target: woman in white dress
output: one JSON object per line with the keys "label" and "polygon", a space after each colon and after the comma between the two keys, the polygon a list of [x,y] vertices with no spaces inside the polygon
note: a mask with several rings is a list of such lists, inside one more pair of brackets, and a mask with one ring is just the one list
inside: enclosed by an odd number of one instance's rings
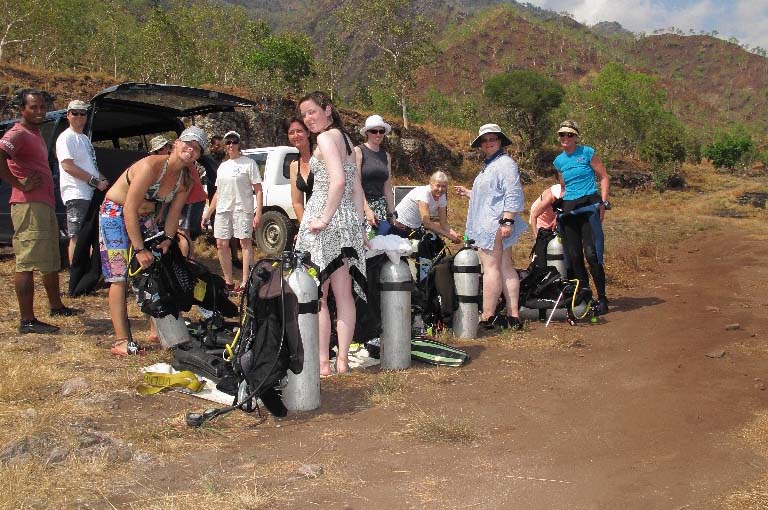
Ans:
{"label": "woman in white dress", "polygon": [[316,148],[310,160],[310,167],[314,177],[313,193],[306,206],[297,237],[296,249],[310,254],[312,262],[318,266],[320,286],[319,335],[320,376],[331,376],[329,353],[331,325],[327,302],[329,286],[333,291],[337,308],[338,355],[336,361],[336,373],[348,373],[348,354],[355,328],[356,312],[353,291],[365,300],[366,274],[364,251],[368,243],[365,231],[362,188],[356,169],[354,154],[349,136],[343,131],[340,116],[327,95],[321,92],[312,92],[299,101],[298,112],[307,127],[316,138]]}

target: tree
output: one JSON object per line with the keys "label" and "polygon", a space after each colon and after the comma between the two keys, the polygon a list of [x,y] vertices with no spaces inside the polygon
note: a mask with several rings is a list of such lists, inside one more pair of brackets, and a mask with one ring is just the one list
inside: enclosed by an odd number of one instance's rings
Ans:
{"label": "tree", "polygon": [[355,39],[368,46],[368,51],[374,54],[369,71],[382,86],[393,88],[400,102],[404,127],[408,130],[407,95],[414,85],[414,76],[416,69],[427,62],[437,51],[432,41],[435,33],[434,24],[417,11],[418,2],[411,0],[347,0],[346,4],[337,14],[339,20]]}
{"label": "tree", "polygon": [[256,47],[248,53],[245,59],[245,65],[257,72],[264,72],[268,73],[293,90],[297,92],[301,90],[303,81],[312,75],[313,71],[312,44],[307,35],[287,32],[280,34],[270,34],[257,43]]}
{"label": "tree", "polygon": [[315,68],[314,73],[320,82],[325,84],[332,100],[336,98],[338,86],[344,76],[344,65],[350,50],[349,45],[342,41],[335,33],[331,32],[325,39],[320,47],[314,60],[315,64]]}
{"label": "tree", "polygon": [[24,22],[33,15],[37,4],[36,2],[21,1],[15,0],[2,0],[0,3],[0,32],[3,32],[0,36],[0,61],[3,61],[6,46],[11,45],[16,45],[30,40],[32,34],[26,33],[23,28]]}
{"label": "tree", "polygon": [[485,81],[484,88],[484,95],[491,101],[500,106],[514,133],[520,137],[523,143],[523,151],[533,156],[551,131],[550,113],[561,104],[566,92],[558,82],[532,71],[524,70],[517,70],[506,73],[498,74]]}
{"label": "tree", "polygon": [[726,168],[733,171],[739,163],[746,164],[746,159],[755,149],[755,143],[749,134],[742,128],[737,128],[733,132],[727,133],[720,133],[712,144],[706,146],[704,150],[704,156],[711,160],[713,164],[716,168]]}
{"label": "tree", "polygon": [[657,80],[646,74],[628,71],[623,65],[616,63],[608,63],[585,89],[576,85],[569,87],[567,94],[567,114],[582,123],[588,133],[591,144],[598,146],[602,155],[609,159],[616,156],[638,156],[649,132],[659,119],[671,114],[666,108],[666,95],[658,85]]}

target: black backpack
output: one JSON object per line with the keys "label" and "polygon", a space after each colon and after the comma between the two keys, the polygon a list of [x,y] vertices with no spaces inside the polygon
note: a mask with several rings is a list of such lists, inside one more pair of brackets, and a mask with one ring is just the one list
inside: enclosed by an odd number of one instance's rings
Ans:
{"label": "black backpack", "polygon": [[304,360],[302,343],[298,326],[298,300],[283,276],[279,260],[263,259],[252,268],[241,305],[241,327],[232,350],[232,364],[234,371],[234,380],[225,379],[216,386],[219,390],[236,396],[236,401],[261,399],[269,411],[279,417],[287,414],[277,387],[281,379],[285,377],[289,368],[295,375],[302,372]]}

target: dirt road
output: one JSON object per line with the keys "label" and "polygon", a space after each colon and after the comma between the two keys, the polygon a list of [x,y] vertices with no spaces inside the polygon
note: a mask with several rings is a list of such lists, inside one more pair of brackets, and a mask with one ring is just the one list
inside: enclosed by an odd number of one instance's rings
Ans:
{"label": "dirt road", "polygon": [[[201,479],[219,491],[250,478],[251,490],[269,495],[265,508],[426,509],[694,509],[723,508],[723,500],[768,473],[768,460],[740,438],[753,419],[768,408],[768,349],[765,345],[768,310],[765,240],[703,235],[682,243],[658,272],[646,275],[641,288],[612,294],[611,312],[599,325],[533,324],[528,333],[510,333],[461,344],[473,354],[473,361],[462,369],[415,368],[401,376],[407,382],[403,396],[387,404],[370,405],[364,395],[381,375],[376,371],[323,381],[323,406],[319,412],[290,415],[287,419],[254,423],[249,415],[218,423],[222,436],[216,448],[195,448],[194,434],[185,432],[190,453],[168,463],[164,476],[142,479],[146,490],[131,491],[111,501],[119,506],[155,494],[168,494],[197,486]],[[413,435],[419,416],[462,424],[478,437],[470,443],[423,441]],[[136,396],[120,404],[125,414],[150,412],[168,416],[200,403],[174,394],[153,397],[152,405]],[[323,467],[318,478],[292,478],[290,473],[303,463]]]}

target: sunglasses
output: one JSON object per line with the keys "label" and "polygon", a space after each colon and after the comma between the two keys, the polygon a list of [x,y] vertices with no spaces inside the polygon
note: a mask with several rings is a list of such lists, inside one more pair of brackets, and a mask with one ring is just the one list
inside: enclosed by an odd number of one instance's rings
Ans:
{"label": "sunglasses", "polygon": [[226,145],[235,145],[239,144],[239,140],[227,140],[223,143]]}
{"label": "sunglasses", "polygon": [[87,112],[75,111],[69,111],[70,115],[75,116],[87,116]]}
{"label": "sunglasses", "polygon": [[386,130],[384,129],[372,129],[367,131],[369,132],[367,133],[376,134],[385,134]]}
{"label": "sunglasses", "polygon": [[574,133],[570,132],[560,132],[559,131],[558,136],[562,138],[563,137],[574,138],[572,137],[578,136]]}

